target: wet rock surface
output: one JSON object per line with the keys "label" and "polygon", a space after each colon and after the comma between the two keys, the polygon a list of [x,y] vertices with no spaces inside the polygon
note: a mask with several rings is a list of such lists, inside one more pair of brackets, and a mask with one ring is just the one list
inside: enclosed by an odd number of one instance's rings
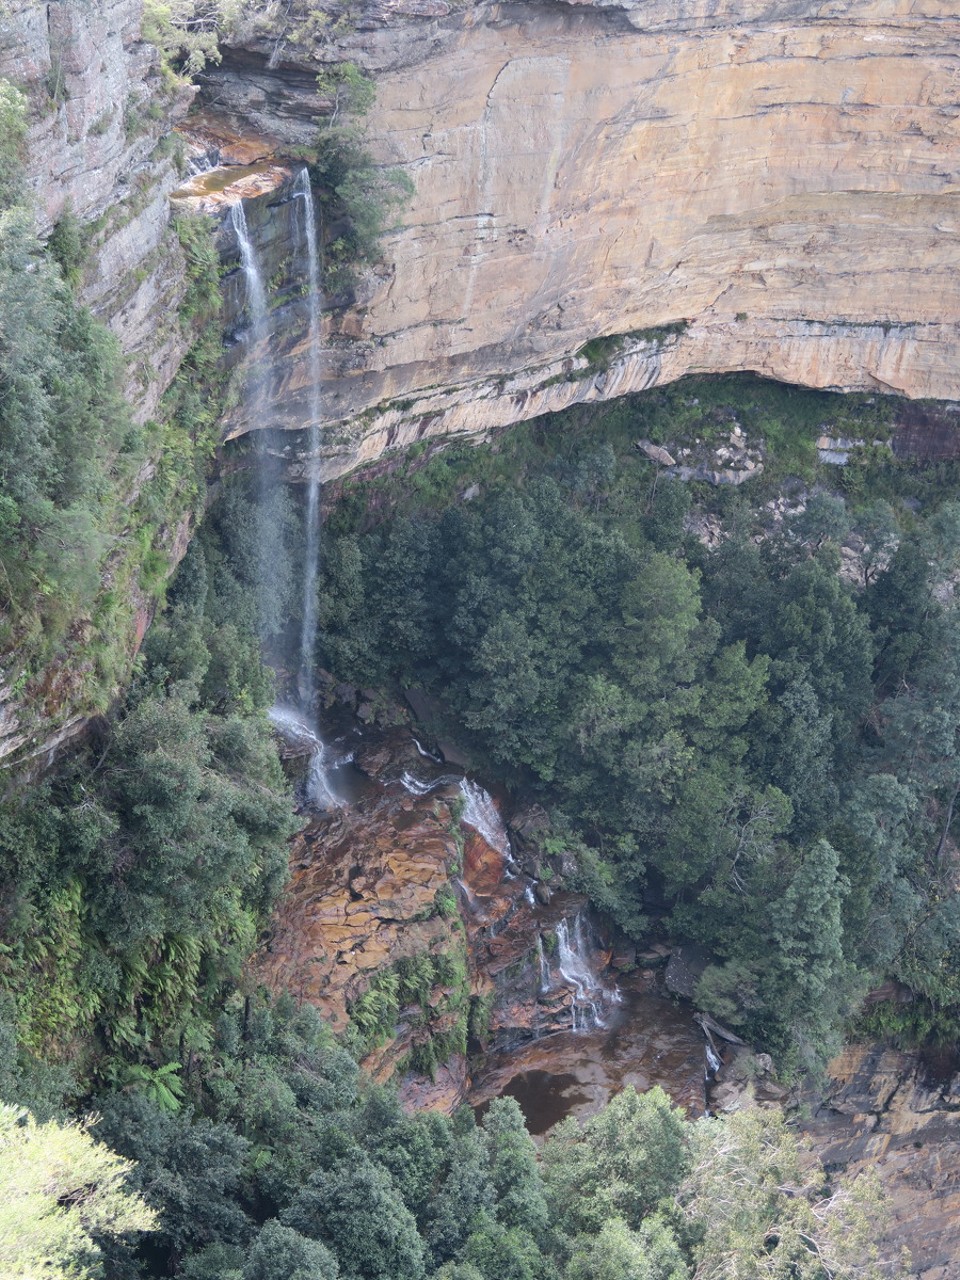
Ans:
{"label": "wet rock surface", "polygon": [[264,980],[318,1006],[335,1026],[345,1026],[347,1003],[361,995],[376,972],[402,957],[454,945],[450,924],[436,913],[436,895],[448,886],[458,851],[450,814],[450,796],[422,801],[394,783],[370,802],[342,808],[317,816],[295,840],[291,849],[291,878],[275,917],[271,935],[262,952],[259,967]]}
{"label": "wet rock surface", "polygon": [[477,1073],[468,1100],[477,1108],[504,1094],[517,1098],[532,1133],[540,1136],[569,1115],[582,1119],[600,1110],[612,1096],[630,1084],[642,1092],[659,1084],[692,1117],[704,1114],[706,1069],[704,1040],[688,1008],[678,1007],[658,994],[651,974],[642,972],[621,983],[622,1003],[611,1015],[607,1027],[588,1032],[562,1031],[487,1058]]}
{"label": "wet rock surface", "polygon": [[[410,730],[365,730],[350,746],[355,765],[369,781],[354,791],[353,802],[314,816],[291,845],[291,878],[256,963],[259,978],[315,1005],[338,1027],[345,1027],[349,1009],[380,971],[410,956],[466,953],[470,997],[478,1006],[473,1031],[484,1062],[480,1102],[529,1070],[573,1078],[581,1107],[596,1108],[622,1085],[661,1083],[694,1115],[703,1111],[704,1037],[689,1015],[655,994],[654,969],[632,971],[635,952],[621,945],[613,968],[614,948],[581,895],[530,880],[515,859],[497,803],[483,788],[424,756]],[[392,1078],[413,1046],[453,1025],[443,1003],[450,993],[437,987],[431,994],[427,1027],[416,1010],[401,1010],[392,1034],[369,1054],[363,1065],[377,1080]],[[466,1060],[459,1055],[440,1068],[432,1080],[407,1074],[401,1081],[402,1095],[409,1106],[453,1108],[471,1087]],[[545,822],[543,811],[526,809],[516,815],[529,849]],[[564,1088],[545,1084],[538,1090],[555,1110],[565,1111]],[[305,746],[294,741],[284,748],[289,764],[303,772]]]}
{"label": "wet rock surface", "polygon": [[[701,957],[658,943],[639,949],[618,939],[608,943],[583,910],[584,899],[560,888],[544,907],[495,831],[483,834],[454,820],[464,800],[458,775],[422,755],[409,729],[365,731],[352,750],[369,781],[351,805],[314,818],[292,845],[292,878],[259,961],[259,976],[317,1005],[342,1028],[349,1003],[366,989],[377,970],[418,952],[443,953],[467,944],[470,994],[488,1010],[482,1040],[438,1067],[432,1077],[398,1069],[423,1030],[403,1009],[392,1035],[369,1054],[363,1066],[376,1080],[396,1079],[405,1107],[451,1110],[465,1100],[479,1109],[504,1093],[518,1099],[533,1133],[541,1136],[567,1116],[587,1117],[628,1084],[642,1090],[660,1084],[691,1117],[750,1105],[789,1106],[792,1101],[775,1077],[775,1065],[688,1004],[663,995],[667,964],[696,969]],[[891,1224],[881,1247],[890,1260],[906,1245],[918,1280],[954,1280],[960,1272],[960,1057],[931,1058],[872,1045],[855,1045],[831,1063],[829,1085],[800,1097],[803,1126],[827,1168],[852,1172],[876,1170],[891,1202]],[[579,918],[588,922],[590,962],[610,989],[615,979],[620,999],[601,1004],[602,1026],[573,1031],[575,982],[550,980],[555,971],[558,929]],[[436,893],[457,894],[458,914],[443,917],[436,910]],[[521,809],[516,821],[529,834],[542,828],[543,814]]]}
{"label": "wet rock surface", "polygon": [[884,1255],[895,1259],[904,1246],[913,1258],[910,1274],[922,1280],[955,1280],[960,1273],[960,1054],[955,1049],[935,1055],[901,1051],[875,1044],[850,1045],[829,1067],[830,1081],[823,1096],[806,1098],[812,1117],[804,1124],[817,1153],[827,1166],[851,1173],[872,1170],[878,1175],[889,1199],[890,1225],[881,1244]]}

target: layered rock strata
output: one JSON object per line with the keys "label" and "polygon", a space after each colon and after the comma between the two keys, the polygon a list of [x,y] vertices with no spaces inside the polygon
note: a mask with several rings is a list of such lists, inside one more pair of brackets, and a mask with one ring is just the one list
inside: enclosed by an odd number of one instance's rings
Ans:
{"label": "layered rock strata", "polygon": [[[587,906],[583,897],[565,892],[550,894],[550,904],[539,903],[528,879],[480,831],[460,823],[463,796],[458,777],[424,765],[408,731],[369,734],[355,749],[361,768],[373,780],[351,804],[316,817],[295,840],[291,852],[291,880],[275,912],[271,930],[255,964],[259,978],[272,988],[289,991],[320,1009],[341,1030],[357,1004],[384,971],[423,957],[454,959],[462,966],[462,988],[454,990],[442,974],[417,1008],[402,1001],[395,1021],[367,1057],[365,1066],[375,1078],[388,1079],[419,1045],[448,1036],[459,1020],[465,1027],[468,1011],[476,1048],[496,1052],[573,1027],[579,979],[561,973],[556,956],[558,926],[573,919]],[[421,1079],[407,1083],[407,1098],[418,1105],[459,1102],[469,1082],[461,1061],[453,1058],[436,1097]],[[607,968],[611,953],[583,938],[597,975]],[[698,1077],[702,1101],[703,1040],[688,1018],[691,1042],[699,1046]],[[411,792],[411,773],[422,778],[419,795]]]}
{"label": "layered rock strata", "polygon": [[163,76],[157,50],[141,38],[142,0],[105,0],[96,4],[67,0],[49,4],[14,0],[0,9],[0,74],[27,94],[29,106],[26,182],[33,199],[39,233],[44,236],[67,213],[84,225],[89,254],[80,290],[82,300],[114,331],[131,362],[127,396],[140,422],[152,417],[191,340],[178,323],[177,311],[185,286],[183,253],[170,225],[169,195],[181,181],[170,130],[185,114],[194,94]]}
{"label": "layered rock strata", "polygon": [[813,1099],[813,1115],[806,1126],[819,1156],[828,1167],[854,1174],[868,1171],[878,1176],[889,1200],[890,1224],[880,1245],[884,1256],[894,1262],[904,1247],[911,1255],[910,1275],[922,1280],[950,1280],[957,1275],[957,1261],[960,1256],[960,1060],[954,1052],[931,1056],[897,1051],[880,1045],[862,1044],[850,1046],[830,1064],[830,1080],[825,1097]]}
{"label": "layered rock strata", "polygon": [[[521,4],[375,6],[337,49],[373,71],[379,91],[368,129],[377,156],[409,175],[416,192],[354,310],[328,318],[323,446],[310,465],[326,478],[431,433],[475,433],[582,401],[608,398],[696,372],[747,370],[811,386],[956,398],[960,337],[960,238],[958,234],[960,19],[949,0],[820,0],[578,4],[536,0]],[[309,142],[320,108],[311,76],[322,56],[253,43],[230,52],[207,79],[205,93],[233,124],[253,122],[266,136]],[[303,343],[291,340],[276,390],[273,423],[296,430],[309,416]],[[225,426],[229,436],[257,427],[239,407]],[[598,358],[584,345],[600,335],[623,335]]]}
{"label": "layered rock strata", "polygon": [[[157,416],[161,401],[195,337],[178,312],[187,285],[185,257],[170,218],[170,193],[181,180],[173,127],[185,114],[194,93],[163,76],[157,51],[141,38],[142,0],[60,0],[56,3],[13,0],[0,7],[0,75],[25,93],[28,110],[24,183],[40,237],[46,236],[63,217],[77,220],[87,253],[77,288],[78,296],[114,334],[128,359],[125,391],[135,420],[142,424]],[[34,771],[50,766],[58,750],[84,730],[91,709],[88,687],[95,661],[89,652],[95,629],[91,617],[77,617],[61,654],[23,687],[20,648],[0,655],[0,763]],[[126,604],[125,647],[133,657],[152,616],[156,598],[136,581],[125,582],[122,567],[139,531],[129,529],[103,568],[105,590],[123,579]],[[156,531],[155,547],[173,567],[186,550],[189,520],[175,512],[167,526]],[[125,497],[129,507],[156,472],[161,447],[158,441]]]}

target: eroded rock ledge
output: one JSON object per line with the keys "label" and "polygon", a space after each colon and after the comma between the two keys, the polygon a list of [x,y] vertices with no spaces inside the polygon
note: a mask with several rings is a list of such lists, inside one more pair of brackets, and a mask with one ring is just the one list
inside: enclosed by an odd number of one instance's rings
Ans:
{"label": "eroded rock ledge", "polygon": [[[521,4],[379,6],[339,50],[374,72],[379,90],[369,129],[378,157],[408,173],[417,191],[358,307],[328,319],[322,449],[312,464],[325,478],[424,435],[478,432],[583,400],[603,399],[697,372],[748,370],[820,388],[869,389],[948,399],[960,397],[960,239],[958,233],[960,18],[947,0],[747,0],[590,4],[537,0]],[[278,139],[308,141],[318,119],[310,56],[270,69],[266,51],[247,46],[228,53],[205,87],[225,118]],[[310,417],[302,338],[290,333],[275,397],[275,424],[296,430]],[[590,339],[633,334],[604,370],[574,356]],[[225,426],[228,437],[254,428],[239,405]],[[684,332],[656,335],[681,321]]]}

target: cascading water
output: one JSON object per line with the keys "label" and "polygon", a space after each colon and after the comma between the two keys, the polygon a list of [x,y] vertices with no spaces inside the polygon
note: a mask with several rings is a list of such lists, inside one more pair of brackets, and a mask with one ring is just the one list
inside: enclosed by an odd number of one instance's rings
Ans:
{"label": "cascading water", "polygon": [[476,783],[464,777],[460,783],[460,790],[464,803],[461,819],[463,824],[471,827],[479,833],[487,844],[505,857],[510,865],[514,863],[507,831],[496,805],[489,793]]}
{"label": "cascading water", "polygon": [[583,914],[578,912],[572,921],[563,918],[556,926],[556,962],[555,969],[550,963],[541,937],[538,937],[538,956],[540,968],[540,990],[545,993],[560,986],[567,986],[572,991],[571,1014],[573,1031],[588,1031],[605,1027],[610,1007],[619,1003],[621,998],[618,988],[606,986],[601,976],[595,969],[591,961],[592,950],[584,927]]}
{"label": "cascading water", "polygon": [[416,777],[405,769],[399,779],[401,784],[411,795],[424,796],[444,785],[449,785],[458,781],[456,775],[441,775],[429,780],[424,780]]}
{"label": "cascading water", "polygon": [[[321,288],[315,207],[307,167],[298,174],[292,194],[299,202],[298,226],[305,251],[308,288],[308,364],[310,383],[309,455],[312,460],[319,450],[322,382],[321,353]],[[308,478],[305,538],[303,600],[298,688],[301,704],[308,713],[312,710],[314,695],[314,653],[317,623],[317,583],[319,564],[319,501],[320,481],[312,468]]]}
{"label": "cascading water", "polygon": [[437,764],[442,764],[444,761],[442,756],[425,748],[415,736],[412,736],[413,743],[419,755]]}
{"label": "cascading water", "polygon": [[266,321],[268,314],[267,298],[254,247],[249,234],[243,202],[239,200],[231,206],[231,224],[237,239],[240,256],[240,263],[244,276],[246,295],[245,299],[249,323],[254,341],[266,336]]}
{"label": "cascading water", "polygon": [[[308,498],[308,517],[304,598],[304,615],[298,687],[303,711],[276,706],[269,712],[272,723],[287,740],[309,748],[309,763],[304,798],[313,808],[328,809],[342,802],[331,787],[325,764],[325,746],[312,720],[313,684],[312,650],[316,626],[316,582],[319,548],[317,532],[318,485],[312,481]],[[250,235],[242,200],[231,207],[231,224],[236,235],[244,281],[249,340],[252,354],[245,390],[256,419],[262,419],[271,359],[266,348],[270,335],[268,300],[254,244]],[[309,272],[309,334],[312,386],[310,411],[312,433],[316,430],[319,417],[320,376],[319,359],[320,300],[315,216],[305,169],[298,179],[297,195],[302,196],[303,215],[300,220]],[[271,480],[265,452],[265,433],[261,430],[259,474],[259,603],[262,635],[268,635],[270,623],[270,587],[273,571],[271,556],[272,532],[268,515]]]}
{"label": "cascading water", "polygon": [[248,324],[246,340],[250,350],[243,393],[251,412],[250,416],[262,428],[257,431],[258,466],[257,533],[258,560],[257,573],[257,598],[261,641],[265,648],[271,625],[271,616],[274,611],[271,590],[272,571],[270,547],[273,541],[269,515],[271,481],[266,454],[266,436],[262,425],[270,363],[267,347],[270,335],[268,300],[255,246],[250,235],[242,199],[231,206],[231,225],[237,240],[245,289],[245,307]]}
{"label": "cascading water", "polygon": [[339,796],[332,790],[325,765],[325,747],[323,741],[309,722],[297,711],[277,705],[271,708],[268,714],[271,722],[281,735],[289,742],[307,747],[309,751],[309,760],[305,790],[305,799],[312,807],[325,810],[339,806],[342,802]]}

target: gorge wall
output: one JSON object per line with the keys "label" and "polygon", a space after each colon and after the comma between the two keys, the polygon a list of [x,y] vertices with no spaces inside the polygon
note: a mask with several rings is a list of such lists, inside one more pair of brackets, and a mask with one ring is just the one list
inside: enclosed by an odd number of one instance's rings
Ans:
{"label": "gorge wall", "polygon": [[[960,328],[960,245],[957,216],[960,114],[960,20],[948,0],[707,0],[449,5],[442,0],[370,8],[357,30],[339,41],[339,53],[371,70],[378,90],[368,129],[378,158],[408,174],[416,193],[353,309],[328,317],[323,446],[313,464],[325,478],[427,434],[480,431],[586,400],[604,399],[693,373],[747,370],[809,386],[955,399]],[[280,140],[308,142],[317,126],[316,62],[302,52],[250,39],[205,76],[204,95],[227,124]],[[274,398],[274,424],[298,429],[309,415],[302,341],[290,334]],[[576,353],[601,335],[623,335],[598,364]],[[224,428],[231,437],[256,427],[238,406]]]}
{"label": "gorge wall", "polygon": [[142,0],[106,0],[98,5],[14,0],[0,11],[0,75],[25,92],[29,103],[26,178],[41,235],[48,233],[66,213],[82,223],[90,254],[80,286],[81,298],[116,334],[130,362],[127,395],[140,422],[154,414],[190,343],[176,315],[185,288],[184,255],[170,225],[169,195],[181,181],[170,144],[171,129],[184,116],[194,92],[162,76],[158,51],[141,37]]}
{"label": "gorge wall", "polygon": [[[357,464],[430,435],[479,433],[578,402],[605,399],[694,373],[747,370],[812,386],[960,399],[960,244],[956,206],[960,160],[960,21],[951,0],[622,0],[613,3],[371,0],[329,27],[319,44],[249,22],[226,40],[221,64],[208,67],[200,88],[208,126],[247,143],[215,197],[186,203],[216,215],[241,197],[280,283],[267,414],[234,395],[222,429],[226,440],[266,425],[288,429],[290,470],[333,479]],[[193,97],[162,72],[157,52],[142,38],[140,0],[13,2],[0,14],[0,74],[26,90],[30,101],[28,176],[42,232],[69,210],[85,227],[91,251],[79,292],[118,337],[130,360],[127,391],[140,422],[152,418],[193,337],[177,316],[185,285],[183,252],[170,226],[170,196],[181,181],[170,136]],[[311,143],[332,105],[317,92],[317,73],[347,58],[373,75],[378,96],[365,128],[377,159],[409,176],[415,192],[350,306],[325,311],[320,445],[307,457],[313,374],[290,231],[290,150]],[[0,755],[47,748],[83,722],[78,700],[68,691],[26,738],[14,703],[0,709]],[[224,278],[228,329],[240,327],[237,272]],[[237,261],[227,218],[219,231],[225,265]],[[185,530],[172,529],[164,544],[172,559],[183,550]],[[250,159],[273,163],[250,184]],[[150,612],[138,606],[135,645]]]}

